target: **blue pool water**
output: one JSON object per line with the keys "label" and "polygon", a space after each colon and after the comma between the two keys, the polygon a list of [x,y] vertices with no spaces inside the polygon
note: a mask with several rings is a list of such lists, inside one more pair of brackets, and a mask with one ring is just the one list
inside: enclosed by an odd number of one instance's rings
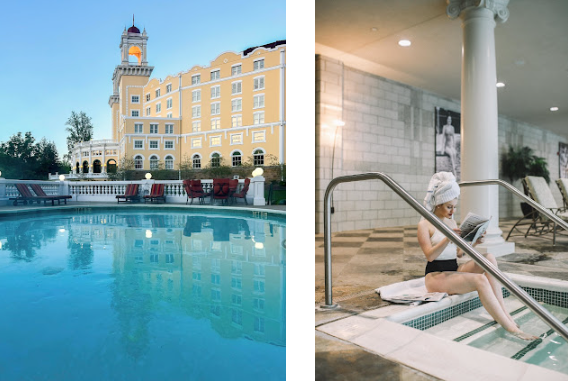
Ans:
{"label": "blue pool water", "polygon": [[93,210],[62,214],[53,214],[0,221],[0,380],[285,380],[286,297],[285,284],[285,220],[251,212],[242,216],[180,212]]}

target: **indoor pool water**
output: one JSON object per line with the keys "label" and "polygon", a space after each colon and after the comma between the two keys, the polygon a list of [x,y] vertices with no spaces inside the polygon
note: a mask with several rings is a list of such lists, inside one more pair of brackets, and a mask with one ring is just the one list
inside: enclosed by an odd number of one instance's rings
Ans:
{"label": "indoor pool water", "polygon": [[[530,342],[517,339],[506,333],[502,327],[469,343],[469,345],[485,350],[532,364],[538,365],[548,369],[568,374],[568,344],[563,337],[557,334],[536,315],[525,307],[521,307],[519,311],[518,315],[514,315],[515,320],[521,327],[524,331],[541,337],[541,339]],[[544,304],[542,305],[564,324],[568,324],[568,309],[552,305]]]}
{"label": "indoor pool water", "polygon": [[85,210],[66,213],[46,214],[0,221],[0,380],[285,380],[286,296],[285,288],[286,268],[285,219],[257,212],[240,212],[236,214],[172,212],[142,210],[132,212],[122,209]]}

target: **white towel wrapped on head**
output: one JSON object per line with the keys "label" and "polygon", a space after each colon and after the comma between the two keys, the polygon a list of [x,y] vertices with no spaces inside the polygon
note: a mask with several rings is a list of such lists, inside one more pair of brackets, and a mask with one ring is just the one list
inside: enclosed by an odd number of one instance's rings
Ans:
{"label": "white towel wrapped on head", "polygon": [[439,301],[448,295],[447,293],[441,293],[437,292],[429,293],[425,286],[425,278],[421,277],[416,279],[400,282],[378,288],[375,290],[383,300],[395,303],[418,305],[424,302]]}

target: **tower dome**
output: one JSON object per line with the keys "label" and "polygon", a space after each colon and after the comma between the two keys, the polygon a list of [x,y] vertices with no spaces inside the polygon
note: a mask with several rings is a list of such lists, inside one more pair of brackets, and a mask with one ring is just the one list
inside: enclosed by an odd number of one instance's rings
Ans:
{"label": "tower dome", "polygon": [[136,27],[133,25],[126,31],[129,33],[135,33],[140,34],[140,30]]}

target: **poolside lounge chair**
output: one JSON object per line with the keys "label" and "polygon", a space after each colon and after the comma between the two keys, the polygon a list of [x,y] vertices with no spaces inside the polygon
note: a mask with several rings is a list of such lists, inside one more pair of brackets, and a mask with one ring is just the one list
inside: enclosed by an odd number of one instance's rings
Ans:
{"label": "poolside lounge chair", "polygon": [[136,201],[140,201],[140,197],[138,194],[138,190],[139,184],[128,184],[126,188],[125,193],[124,195],[116,195],[117,203],[120,203],[123,198],[123,202],[127,202],[129,201],[133,202]]}
{"label": "poolside lounge chair", "polygon": [[[31,184],[31,185],[32,190],[37,194],[35,195],[46,198],[51,198],[52,204],[53,205],[55,200],[57,200],[59,205],[60,204],[62,199],[66,205],[67,199],[71,199],[73,197],[70,195],[47,195],[39,184]],[[46,200],[44,198],[44,205]]]}
{"label": "poolside lounge chair", "polygon": [[26,184],[14,184],[20,195],[21,196],[15,197],[11,197],[10,200],[14,200],[13,205],[16,206],[20,201],[23,205],[27,205],[28,203],[32,204],[36,201],[39,205],[43,201],[45,206],[47,201],[51,201],[53,206],[56,198],[49,196],[38,196],[33,194],[27,186]]}
{"label": "poolside lounge chair", "polygon": [[205,197],[210,196],[212,192],[205,192],[202,185],[201,180],[183,180],[184,188],[186,192],[187,197],[186,202],[186,206],[191,198],[191,204],[193,204],[193,198],[199,198],[199,203],[203,205],[205,201]]}
{"label": "poolside lounge chair", "polygon": [[230,200],[232,204],[234,201],[233,195],[235,194],[238,188],[239,180],[237,179],[230,179],[228,185],[229,183],[229,200]]}
{"label": "poolside lounge chair", "polygon": [[[549,209],[553,213],[564,220],[568,220],[568,214],[563,208],[559,208],[546,181],[543,177],[527,176],[523,180],[528,188],[531,198],[545,208]],[[530,215],[522,218],[530,217],[529,228],[525,234],[526,238],[533,229],[532,235],[540,236],[549,233],[553,233],[553,244],[555,244],[556,235],[558,230],[555,223],[543,214],[535,210],[534,209]],[[514,228],[519,225],[520,220],[511,230],[507,239],[508,239]]]}
{"label": "poolside lounge chair", "polygon": [[144,196],[144,200],[145,202],[149,200],[152,202],[157,201],[161,201],[165,203],[164,188],[164,184],[153,184],[151,190],[150,194]]}
{"label": "poolside lounge chair", "polygon": [[556,180],[557,185],[559,189],[563,199],[563,211],[564,211],[568,210],[568,179],[564,178],[563,178]]}
{"label": "poolside lounge chair", "polygon": [[244,201],[246,205],[248,205],[247,198],[246,200],[246,195],[248,191],[250,183],[250,178],[246,178],[244,181],[244,183],[243,187],[240,191],[240,192],[232,194],[233,200],[237,199],[238,198],[242,198]]}
{"label": "poolside lounge chair", "polygon": [[213,186],[212,203],[214,199],[215,200],[220,199],[222,204],[228,202],[229,196],[229,179],[213,179]]}

